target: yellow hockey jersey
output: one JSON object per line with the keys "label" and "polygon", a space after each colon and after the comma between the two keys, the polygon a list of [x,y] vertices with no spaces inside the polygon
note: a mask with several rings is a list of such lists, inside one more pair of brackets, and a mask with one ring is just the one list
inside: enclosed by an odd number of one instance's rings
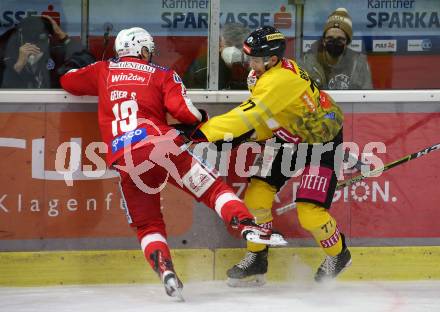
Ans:
{"label": "yellow hockey jersey", "polygon": [[254,130],[252,139],[258,141],[265,140],[274,136],[291,143],[318,143],[331,141],[338,133],[342,127],[343,121],[343,114],[340,108],[329,95],[319,89],[307,73],[292,60],[284,58],[279,63],[268,70],[257,79],[252,71],[249,76],[248,83],[251,94],[250,98],[237,107],[226,113],[212,118],[202,125],[200,129],[210,142],[235,138]]}

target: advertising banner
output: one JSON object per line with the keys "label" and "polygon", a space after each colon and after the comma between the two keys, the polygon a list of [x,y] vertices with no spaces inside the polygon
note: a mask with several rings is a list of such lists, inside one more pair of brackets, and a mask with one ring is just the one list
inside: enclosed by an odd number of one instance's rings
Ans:
{"label": "advertising banner", "polygon": [[309,40],[316,39],[321,36],[327,18],[336,8],[343,7],[347,9],[352,19],[353,25],[353,38],[364,42],[363,50],[370,52],[396,52],[405,54],[415,52],[422,53],[438,53],[440,49],[440,2],[435,0],[391,0],[387,1],[375,0],[337,0],[331,1],[331,6],[328,1],[314,0],[306,0],[304,11],[304,37]]}
{"label": "advertising banner", "polygon": [[72,36],[79,36],[81,31],[81,1],[68,1],[64,0],[42,1],[24,1],[2,0],[0,6],[0,35],[20,22],[24,18],[28,16],[39,15],[47,15],[52,17],[62,28],[65,31]]}
{"label": "advertising banner", "polygon": [[[122,5],[120,1],[110,0],[95,0],[89,2],[88,33],[88,48],[97,60],[106,59],[114,56],[114,39],[121,29],[133,27],[143,27],[153,35],[156,46],[154,62],[173,68],[183,77],[193,64],[201,60],[206,63],[208,46],[208,36],[210,9],[210,0],[152,0],[148,1],[126,0]],[[287,0],[277,0],[269,2],[264,0],[253,1],[251,11],[246,1],[221,1],[219,14],[221,26],[227,23],[237,23],[242,25],[246,28],[244,36],[251,30],[267,25],[276,25],[288,38],[287,55],[293,56],[293,39],[295,32],[295,6],[289,5]],[[81,1],[72,1],[60,0],[44,2],[4,0],[0,5],[0,35],[3,34],[27,16],[44,14],[52,16],[69,36],[78,38],[81,34]],[[6,32],[4,38],[0,38],[0,47],[4,46],[8,37]],[[229,36],[237,36],[235,33]]]}
{"label": "advertising banner", "polygon": [[[1,112],[0,117],[0,173],[1,188],[0,195],[0,240],[61,238],[102,237],[132,237],[133,233],[127,225],[119,192],[118,177],[113,171],[101,172],[104,156],[100,147],[96,112]],[[378,177],[366,179],[336,192],[331,211],[338,221],[342,230],[353,238],[409,238],[440,237],[439,217],[440,198],[437,194],[440,174],[439,154],[433,153],[424,157],[399,166]],[[375,155],[385,164],[438,142],[438,125],[439,113],[355,113],[346,115],[344,130],[345,142],[353,142],[351,152],[355,154]],[[194,225],[195,202],[190,196],[175,188],[167,188],[162,194],[162,205],[170,237],[189,233]],[[299,182],[298,178],[293,178],[280,192],[274,204],[275,226],[290,238],[310,238],[309,234],[300,229],[294,208],[280,215],[276,215],[276,209],[293,203]],[[240,160],[232,156],[225,179],[242,198],[246,187],[247,178],[238,175],[235,164]],[[60,146],[74,142],[63,155]],[[73,183],[70,187],[65,179],[66,172],[70,174]],[[250,149],[246,164],[250,165],[254,155]],[[73,159],[80,159],[79,165],[72,167]],[[205,227],[198,227],[198,231],[213,231]],[[345,171],[345,179],[350,176]],[[381,146],[387,147],[385,153]],[[207,233],[196,233],[203,236]]]}
{"label": "advertising banner", "polygon": [[[206,36],[208,31],[210,4],[208,0],[177,1],[173,0],[131,1],[124,2],[124,14],[114,14],[114,8],[120,7],[120,2],[115,0],[107,1],[91,1],[90,14],[91,31],[93,35],[100,31],[100,26],[108,22],[114,24],[114,29],[118,30],[123,28],[144,25],[149,28],[151,32],[157,36]],[[294,6],[288,5],[286,0],[264,1],[258,0],[252,2],[252,7],[245,1],[220,1],[220,23],[239,23],[250,29],[254,29],[267,25],[277,25],[288,36],[294,36]],[[109,14],[105,14],[107,8]]]}
{"label": "advertising banner", "polygon": [[[76,238],[85,237],[132,237],[133,233],[130,229],[126,220],[119,190],[119,178],[115,171],[109,171],[103,174],[97,169],[105,166],[104,155],[99,153],[99,134],[96,112],[33,113],[0,113],[0,123],[2,127],[0,134],[1,183],[0,206],[0,239]],[[178,235],[191,230],[193,202],[191,197],[173,187],[169,187],[163,191],[162,206],[174,208],[162,209],[168,224],[169,235]],[[59,149],[64,142],[75,142],[80,149],[71,149],[65,154],[60,154]],[[65,173],[56,170],[57,166],[71,172],[72,186],[65,182]],[[80,163],[74,169],[70,167],[72,158],[81,158]],[[57,150],[59,158],[57,165]]]}
{"label": "advertising banner", "polygon": [[[116,34],[121,29],[138,26],[147,28],[154,36],[207,36],[208,32],[210,5],[209,0],[154,0],[146,1],[128,0],[123,3],[115,0],[94,0],[89,3],[89,36],[100,36],[109,30]],[[220,16],[220,24],[231,23],[239,23],[251,30],[266,25],[275,25],[283,31],[288,36],[294,36],[294,5],[287,5],[288,0],[253,1],[251,11],[247,2],[239,1],[222,1]],[[81,29],[81,1],[68,1],[64,0],[46,1],[20,1],[4,0],[0,6],[0,35],[28,15],[39,15],[44,14],[52,16],[61,22],[62,28],[72,36],[79,36]]]}

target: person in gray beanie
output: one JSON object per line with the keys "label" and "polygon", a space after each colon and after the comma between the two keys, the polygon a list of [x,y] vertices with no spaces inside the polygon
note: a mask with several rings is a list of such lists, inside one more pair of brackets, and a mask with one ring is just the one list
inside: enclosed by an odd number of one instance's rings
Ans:
{"label": "person in gray beanie", "polygon": [[345,8],[339,8],[332,12],[329,16],[324,27],[321,39],[312,44],[311,49],[304,54],[301,64],[321,89],[373,89],[370,69],[365,55],[355,51],[348,47],[352,40],[353,31],[352,28],[352,21],[350,16]]}

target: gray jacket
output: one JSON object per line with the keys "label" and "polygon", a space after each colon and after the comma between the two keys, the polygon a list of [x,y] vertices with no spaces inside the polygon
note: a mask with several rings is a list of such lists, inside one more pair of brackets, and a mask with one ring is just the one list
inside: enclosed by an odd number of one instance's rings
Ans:
{"label": "gray jacket", "polygon": [[311,78],[317,83],[320,89],[340,90],[343,89],[373,89],[370,69],[365,55],[357,52],[349,48],[346,48],[342,57],[338,63],[334,65],[326,64],[323,60],[323,52],[320,48],[320,42],[319,40],[313,43],[310,50],[304,54],[302,61],[300,64],[308,73]]}

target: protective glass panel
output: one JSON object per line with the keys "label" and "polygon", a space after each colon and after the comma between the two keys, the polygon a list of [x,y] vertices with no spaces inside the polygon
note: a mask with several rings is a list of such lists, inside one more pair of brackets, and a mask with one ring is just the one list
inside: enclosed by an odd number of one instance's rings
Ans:
{"label": "protective glass panel", "polygon": [[[440,82],[436,76],[440,68],[440,21],[439,16],[440,2],[435,0],[395,1],[336,0],[331,2],[319,0],[306,0],[304,8],[304,18],[303,65],[323,89],[419,89],[440,88]],[[335,11],[339,7],[347,10]],[[342,36],[342,41],[337,39]]]}
{"label": "protective glass panel", "polygon": [[49,2],[1,0],[0,9],[0,88],[36,89],[59,88],[59,77],[63,70],[63,66],[73,53],[83,50],[80,40],[81,18],[81,1],[53,1]]}
{"label": "protective glass panel", "polygon": [[[120,1],[112,0],[97,0],[90,2],[90,14],[89,43],[90,49],[97,59],[105,59],[114,56],[114,40],[120,30],[135,27],[140,27],[145,29],[153,36],[155,44],[155,54],[153,58],[154,63],[174,69],[182,78],[190,67],[192,63],[200,57],[206,49],[207,45],[209,1],[192,1],[189,6],[188,1],[124,1],[123,8]],[[191,87],[190,83],[187,87]]]}
{"label": "protective glass panel", "polygon": [[260,0],[252,1],[252,10],[247,2],[239,1],[225,0],[221,1],[220,12],[220,25],[219,70],[219,89],[247,89],[246,79],[249,71],[248,59],[242,51],[243,42],[252,31],[263,26],[273,26],[279,29],[287,38],[287,47],[285,56],[292,58],[294,54],[294,46],[295,24],[294,20],[295,12],[295,6],[287,3],[291,1],[283,0],[270,1]]}

